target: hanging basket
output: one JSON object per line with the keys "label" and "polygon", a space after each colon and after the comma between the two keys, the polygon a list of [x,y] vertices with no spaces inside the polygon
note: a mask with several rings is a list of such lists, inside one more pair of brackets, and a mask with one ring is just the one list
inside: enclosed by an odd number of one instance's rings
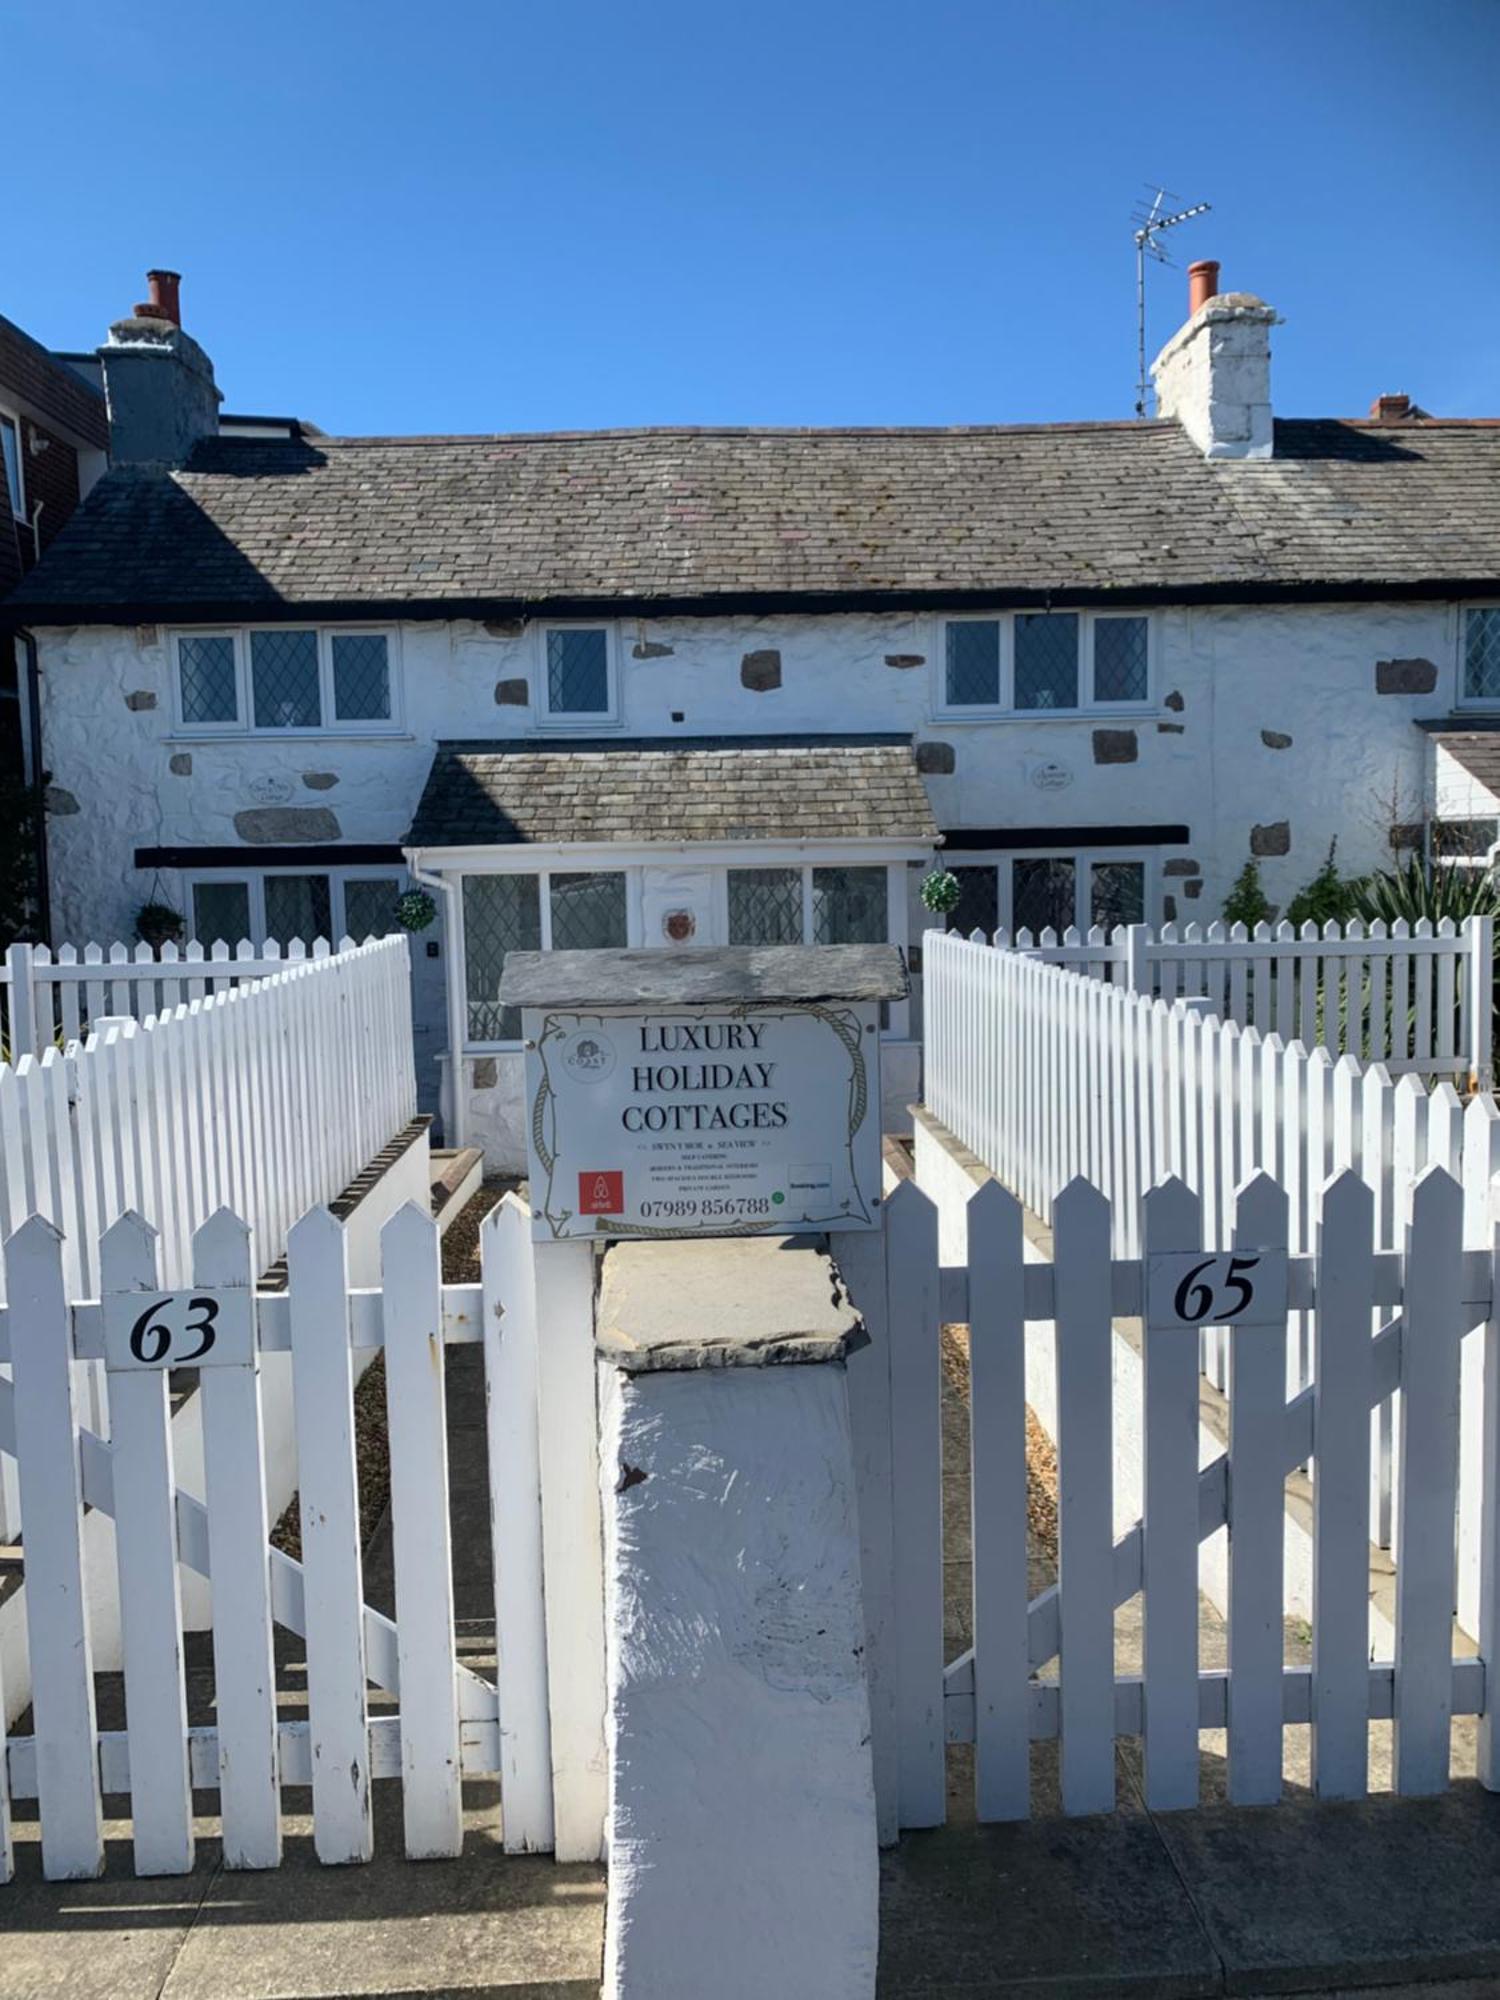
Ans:
{"label": "hanging basket", "polygon": [[934,915],[947,917],[957,908],[962,896],[961,884],[951,870],[933,869],[923,880],[920,887],[921,900],[925,908]]}
{"label": "hanging basket", "polygon": [[437,918],[437,905],[432,895],[424,889],[413,889],[402,894],[396,903],[395,912],[396,922],[405,930],[411,933],[418,933],[427,930]]}

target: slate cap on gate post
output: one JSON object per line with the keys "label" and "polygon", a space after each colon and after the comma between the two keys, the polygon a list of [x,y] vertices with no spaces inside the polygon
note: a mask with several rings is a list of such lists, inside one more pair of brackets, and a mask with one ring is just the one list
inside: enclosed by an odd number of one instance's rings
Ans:
{"label": "slate cap on gate post", "polygon": [[897,1001],[907,998],[910,983],[900,950],[892,944],[511,952],[506,955],[498,997],[503,1006],[585,1008],[770,1002]]}

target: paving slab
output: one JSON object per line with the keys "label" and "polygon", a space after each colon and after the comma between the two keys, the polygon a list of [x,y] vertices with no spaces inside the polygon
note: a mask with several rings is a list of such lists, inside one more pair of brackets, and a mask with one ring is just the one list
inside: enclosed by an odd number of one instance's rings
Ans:
{"label": "paving slab", "polygon": [[[310,1820],[290,1816],[283,1868],[259,1873],[228,1873],[206,1820],[195,1873],[182,1879],[136,1880],[124,1822],[112,1826],[105,1877],[85,1884],[41,1881],[36,1842],[18,1828],[17,1880],[0,1895],[0,1995],[9,2000],[308,2000],[358,2000],[358,1996],[448,1995],[484,2000],[597,2000],[602,1956],[604,1885],[602,1868],[505,1855],[496,1838],[491,1788],[467,1787],[468,1829],[463,1856],[452,1861],[416,1864],[402,1858],[399,1786],[375,1787],[376,1857],[366,1867],[324,1868],[313,1855]],[[306,1793],[286,1794],[293,1812]]]}

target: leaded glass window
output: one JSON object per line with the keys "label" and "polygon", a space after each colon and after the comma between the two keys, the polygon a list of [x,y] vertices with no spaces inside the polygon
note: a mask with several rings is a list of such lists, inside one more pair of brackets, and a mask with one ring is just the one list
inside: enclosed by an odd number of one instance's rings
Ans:
{"label": "leaded glass window", "polygon": [[832,867],[814,869],[812,886],[814,942],[818,945],[880,943],[888,941],[887,871],[880,867]]}
{"label": "leaded glass window", "polygon": [[359,878],[347,880],[344,885],[344,931],[359,943],[369,936],[383,937],[395,929],[395,907],[402,890],[401,879],[393,878]]}
{"label": "leaded glass window", "polygon": [[546,632],[548,708],[551,714],[603,714],[609,711],[608,646],[605,628],[555,628]]}
{"label": "leaded glass window", "polygon": [[208,947],[221,940],[231,945],[250,937],[252,925],[249,882],[228,880],[196,883],[192,886],[192,936]]}
{"label": "leaded glass window", "polygon": [[341,722],[362,720],[389,721],[391,713],[388,644],[385,634],[333,634],[330,640],[335,718]]}
{"label": "leaded glass window", "polygon": [[318,728],[322,723],[317,633],[312,630],[274,629],[252,631],[250,638],[254,717],[255,727],[263,729]]}
{"label": "leaded glass window", "polygon": [[1095,702],[1106,703],[1145,701],[1148,691],[1148,621],[1143,617],[1098,617],[1093,624],[1093,694]]}
{"label": "leaded glass window", "polygon": [[328,875],[266,875],[264,883],[267,936],[284,944],[297,939],[309,945],[318,938],[331,940],[332,924],[330,883]]}
{"label": "leaded glass window", "polygon": [[803,874],[799,868],[734,868],[727,872],[729,943],[736,945],[800,945],[803,941]]}
{"label": "leaded glass window", "polygon": [[1078,642],[1079,620],[1077,613],[1017,614],[1014,623],[1014,706],[1018,709],[1072,709],[1078,706]]}
{"label": "leaded glass window", "polygon": [[945,628],[946,666],[946,701],[949,706],[997,706],[1000,699],[1000,625],[995,620],[962,620],[948,623]]}
{"label": "leaded glass window", "polygon": [[237,722],[238,714],[234,639],[230,634],[182,635],[177,642],[182,719],[185,725]]}
{"label": "leaded glass window", "polygon": [[463,877],[464,935],[469,1038],[473,1042],[518,1041],[521,1037],[521,1010],[501,1007],[497,997],[506,954],[514,950],[541,950],[541,914],[538,876],[514,874],[482,874]]}
{"label": "leaded glass window", "polygon": [[594,873],[558,873],[550,875],[549,886],[552,948],[556,950],[624,948],[627,943],[626,880],[624,872],[613,871]]}
{"label": "leaded glass window", "polygon": [[1059,933],[1076,922],[1076,866],[1070,857],[1027,857],[1014,860],[1012,879],[1012,922],[1014,931],[1026,930],[1035,935],[1048,927]]}
{"label": "leaded glass window", "polygon": [[1141,861],[1111,860],[1093,863],[1091,870],[1090,923],[1111,930],[1118,926],[1142,923],[1145,919],[1145,866]]}
{"label": "leaded glass window", "polygon": [[1000,925],[998,901],[998,871],[994,865],[955,867],[952,871],[961,886],[961,901],[947,919],[948,927],[968,936],[977,928],[990,938]]}
{"label": "leaded glass window", "polygon": [[1464,698],[1479,701],[1500,701],[1500,607],[1470,608],[1466,613],[1465,636]]}

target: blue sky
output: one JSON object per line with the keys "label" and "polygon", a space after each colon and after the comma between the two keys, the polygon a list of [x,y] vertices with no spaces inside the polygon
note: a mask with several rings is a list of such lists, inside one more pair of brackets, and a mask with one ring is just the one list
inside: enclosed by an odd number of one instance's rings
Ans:
{"label": "blue sky", "polygon": [[10,167],[0,309],[53,346],[89,346],[139,296],[148,264],[183,271],[185,321],[211,352],[230,408],[302,414],[336,433],[481,431],[656,423],[943,423],[1128,417],[1136,364],[1130,208],[1150,181],[1215,210],[1176,234],[1177,269],[1152,271],[1148,341],[1153,351],[1181,319],[1188,259],[1218,256],[1225,286],[1261,292],[1286,318],[1275,345],[1274,401],[1282,414],[1361,414],[1376,393],[1403,389],[1439,414],[1500,414],[1499,0],[1198,0],[1190,9],[1090,0],[762,0],[735,7],[704,0],[143,0],[0,0]]}

